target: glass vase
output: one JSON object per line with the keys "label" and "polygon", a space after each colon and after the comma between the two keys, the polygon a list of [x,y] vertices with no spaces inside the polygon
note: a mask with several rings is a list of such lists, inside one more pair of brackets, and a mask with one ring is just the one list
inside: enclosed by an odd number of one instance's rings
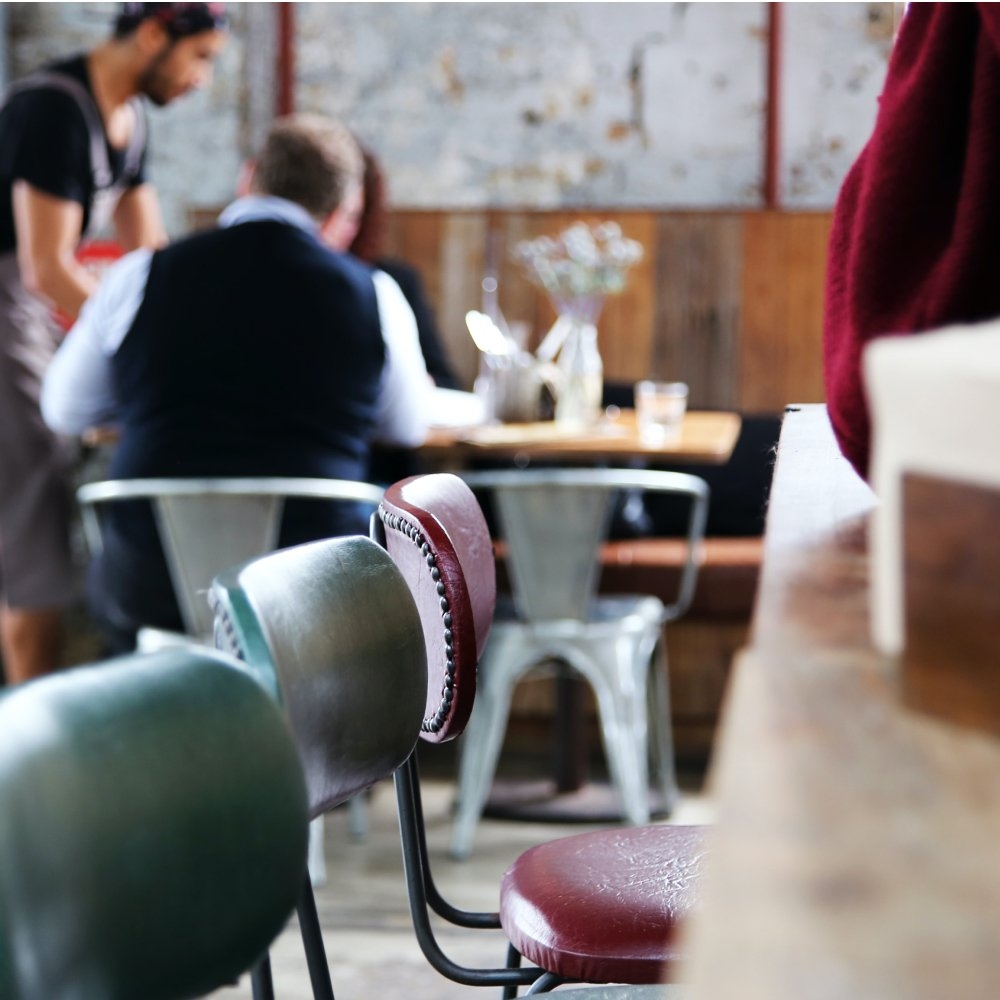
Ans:
{"label": "glass vase", "polygon": [[558,424],[583,427],[593,424],[599,419],[602,408],[603,386],[603,365],[597,342],[597,329],[595,324],[574,316],[564,315],[559,319],[564,328],[564,336],[557,360],[560,376],[555,408],[555,419]]}

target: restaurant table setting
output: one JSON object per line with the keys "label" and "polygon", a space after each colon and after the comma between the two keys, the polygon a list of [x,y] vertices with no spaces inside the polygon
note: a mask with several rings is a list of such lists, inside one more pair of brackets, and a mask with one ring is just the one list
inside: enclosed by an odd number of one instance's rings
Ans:
{"label": "restaurant table setting", "polygon": [[436,389],[430,435],[421,450],[425,457],[451,462],[479,451],[526,460],[531,457],[566,458],[580,461],[672,456],[684,461],[720,463],[729,459],[741,426],[737,413],[688,412],[688,388],[683,382],[643,379],[635,385],[635,410],[603,405],[603,366],[597,342],[597,323],[606,297],[623,291],[629,269],[643,257],[641,244],[625,237],[614,221],[593,225],[577,222],[555,237],[544,236],[518,243],[513,254],[531,281],[546,292],[558,316],[533,353],[526,348],[526,324],[508,323],[497,303],[495,278],[483,278],[483,310],[468,310],[464,321],[479,352],[479,371],[472,394]]}
{"label": "restaurant table setting", "polygon": [[545,290],[558,317],[532,355],[518,341],[496,303],[495,283],[491,285],[491,294],[484,296],[485,311],[470,311],[466,316],[467,327],[480,353],[481,364],[474,392],[483,397],[489,417],[506,422],[529,422],[540,419],[550,401],[556,423],[583,428],[597,420],[602,410],[603,365],[597,342],[597,324],[606,296],[623,291],[628,269],[642,258],[642,245],[623,236],[617,223],[605,222],[591,227],[579,221],[554,238],[546,236],[517,243],[513,255],[531,282]]}

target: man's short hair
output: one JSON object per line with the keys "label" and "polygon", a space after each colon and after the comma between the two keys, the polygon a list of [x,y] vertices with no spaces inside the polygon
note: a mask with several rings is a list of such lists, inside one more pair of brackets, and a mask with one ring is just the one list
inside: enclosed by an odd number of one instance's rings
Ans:
{"label": "man's short hair", "polygon": [[226,5],[222,3],[155,3],[129,2],[122,4],[114,26],[114,38],[123,38],[135,31],[139,24],[148,19],[153,19],[159,22],[173,39],[186,37],[210,30],[224,30],[227,26]]}
{"label": "man's short hair", "polygon": [[362,154],[350,131],[340,123],[318,115],[296,114],[275,120],[256,159],[252,188],[258,193],[283,198],[302,206],[318,221],[323,221],[340,205],[351,186],[361,183],[363,172]]}

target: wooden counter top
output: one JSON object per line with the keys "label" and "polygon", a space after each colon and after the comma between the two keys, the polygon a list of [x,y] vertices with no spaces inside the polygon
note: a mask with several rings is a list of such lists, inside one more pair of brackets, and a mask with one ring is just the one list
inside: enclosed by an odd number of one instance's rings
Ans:
{"label": "wooden counter top", "polygon": [[838,453],[823,406],[790,407],[784,422],[768,515],[762,574],[750,648],[736,660],[711,779],[718,802],[719,824],[712,833],[702,908],[687,927],[687,995],[698,1000],[953,1000],[1000,996],[1000,741],[908,712],[899,705],[895,664],[872,651],[868,630],[866,519],[876,500]]}

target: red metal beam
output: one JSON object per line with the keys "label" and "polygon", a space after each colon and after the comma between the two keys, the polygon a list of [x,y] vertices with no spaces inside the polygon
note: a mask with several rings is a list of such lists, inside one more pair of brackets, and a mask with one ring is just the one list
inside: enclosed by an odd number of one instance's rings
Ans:
{"label": "red metal beam", "polygon": [[768,14],[767,37],[767,83],[765,130],[764,193],[765,208],[780,208],[780,127],[782,4],[778,2],[771,2],[767,4]]}
{"label": "red metal beam", "polygon": [[282,2],[276,4],[276,32],[277,36],[275,113],[279,116],[291,114],[295,108],[295,4]]}

